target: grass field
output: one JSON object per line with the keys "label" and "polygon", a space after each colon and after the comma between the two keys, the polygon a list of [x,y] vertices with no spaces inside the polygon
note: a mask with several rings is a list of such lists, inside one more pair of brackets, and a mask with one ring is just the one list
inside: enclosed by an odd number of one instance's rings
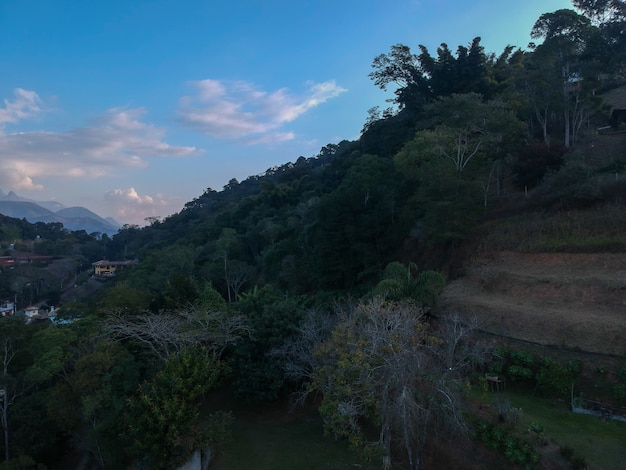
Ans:
{"label": "grass field", "polygon": [[[613,470],[626,468],[626,423],[618,421],[606,421],[594,416],[578,414],[571,412],[567,403],[513,392],[506,392],[501,395],[510,400],[512,406],[523,410],[522,418],[516,429],[520,434],[531,442],[535,441],[536,447],[542,458],[542,468],[557,468],[564,463],[560,457],[559,452],[560,447],[568,447],[573,450],[575,456],[586,459],[589,463],[591,470]],[[528,430],[532,423],[538,423],[543,427],[544,431],[543,435],[547,442],[545,446],[540,445],[533,433]],[[495,398],[495,393],[490,398]]]}
{"label": "grass field", "polygon": [[289,413],[286,403],[258,410],[239,405],[232,410],[235,418],[232,429],[233,438],[224,448],[212,465],[211,470],[277,470],[281,469],[316,470],[336,470],[353,469],[370,470],[379,469],[381,465],[364,463],[348,446],[347,442],[339,442],[323,436],[322,420],[313,409],[305,412]]}

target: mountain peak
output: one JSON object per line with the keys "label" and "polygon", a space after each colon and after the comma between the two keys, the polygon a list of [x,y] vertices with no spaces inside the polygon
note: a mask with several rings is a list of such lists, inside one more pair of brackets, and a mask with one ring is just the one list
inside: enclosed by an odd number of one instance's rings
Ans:
{"label": "mountain peak", "polygon": [[106,233],[110,235],[117,233],[119,228],[119,224],[103,218],[88,209],[81,207],[77,207],[67,208],[62,204],[56,201],[40,202],[21,197],[12,190],[7,194],[0,192],[0,213],[15,218],[24,218],[31,223],[42,222],[46,223],[55,222],[60,222],[67,230],[84,230],[88,233],[97,232]]}

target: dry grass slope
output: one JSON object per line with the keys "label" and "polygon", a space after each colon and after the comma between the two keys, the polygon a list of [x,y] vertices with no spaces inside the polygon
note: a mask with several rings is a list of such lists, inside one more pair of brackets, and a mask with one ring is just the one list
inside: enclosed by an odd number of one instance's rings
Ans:
{"label": "dry grass slope", "polygon": [[469,262],[466,276],[449,284],[442,297],[442,307],[446,310],[455,310],[469,313],[477,317],[483,330],[493,334],[549,346],[563,347],[587,352],[622,356],[626,353],[626,253],[573,254],[569,253],[523,253],[508,251],[499,251],[477,256]]}

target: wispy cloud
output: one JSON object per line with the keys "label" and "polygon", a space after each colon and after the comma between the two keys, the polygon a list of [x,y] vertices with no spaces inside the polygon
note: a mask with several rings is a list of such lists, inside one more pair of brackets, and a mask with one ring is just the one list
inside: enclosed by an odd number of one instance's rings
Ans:
{"label": "wispy cloud", "polygon": [[247,143],[268,143],[294,139],[294,134],[290,132],[277,132],[283,125],[293,121],[311,109],[347,91],[332,81],[310,85],[305,93],[298,95],[290,92],[284,88],[271,92],[261,90],[253,84],[242,81],[229,82],[208,79],[190,83],[196,90],[196,95],[183,97],[180,101],[179,116],[182,123],[196,130],[216,138],[235,139],[248,139]]}
{"label": "wispy cloud", "polygon": [[[146,112],[143,108],[128,109],[113,108],[95,119],[89,125],[64,132],[37,131],[0,134],[0,187],[9,187],[17,189],[43,189],[38,180],[45,177],[70,178],[100,178],[113,174],[120,168],[139,168],[147,166],[149,159],[157,157],[185,157],[199,152],[195,147],[169,145],[164,141],[165,129],[141,121]],[[38,99],[36,93],[19,89],[13,102],[5,101],[6,106],[0,115],[0,122],[12,122],[36,114]]]}
{"label": "wispy cloud", "polygon": [[21,88],[16,88],[14,91],[14,100],[4,99],[4,107],[0,107],[0,126],[9,123],[15,123],[21,120],[28,119],[39,115],[42,111],[42,101],[36,92],[25,90]]}

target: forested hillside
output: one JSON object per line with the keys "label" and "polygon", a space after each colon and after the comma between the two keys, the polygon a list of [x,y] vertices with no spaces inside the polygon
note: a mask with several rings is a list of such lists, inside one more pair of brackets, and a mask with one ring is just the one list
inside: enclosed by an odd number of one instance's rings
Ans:
{"label": "forested hillside", "polygon": [[[437,468],[450,436],[461,436],[468,449],[482,444],[469,440],[465,401],[492,358],[491,349],[471,335],[476,326],[460,309],[445,317],[437,299],[447,284],[463,275],[469,254],[511,244],[510,238],[539,237],[538,232],[508,229],[508,224],[588,210],[622,212],[626,194],[626,149],[620,139],[625,129],[610,92],[626,87],[626,2],[573,0],[573,9],[546,13],[535,22],[530,48],[485,51],[478,37],[453,49],[443,43],[434,53],[419,45],[398,44],[372,60],[372,86],[390,91],[389,109],[372,108],[358,140],[327,144],[314,158],[301,157],[240,182],[233,179],[220,191],[209,188],[178,213],[144,227],[126,226],[114,236],[67,232],[1,219],[2,248],[19,238],[22,247],[46,246],[51,256],[78,258],[72,269],[102,259],[140,261],[100,285],[97,294],[62,304],[56,317],[65,322],[25,324],[20,318],[0,318],[0,355],[3,359],[1,406],[6,468],[177,468],[195,451],[209,449],[217,456],[230,437],[233,415],[213,398],[221,393],[257,409],[284,400],[318,409],[329,437],[345,440],[363,459],[390,466]],[[559,234],[540,250],[626,251],[626,240],[618,232],[599,242],[599,235],[571,230],[581,236],[575,241]],[[39,271],[30,279],[2,267],[3,293],[8,299],[43,277]],[[513,463],[539,465],[537,453],[519,452]],[[20,457],[23,467],[8,467]],[[449,469],[461,463],[448,460]]]}

